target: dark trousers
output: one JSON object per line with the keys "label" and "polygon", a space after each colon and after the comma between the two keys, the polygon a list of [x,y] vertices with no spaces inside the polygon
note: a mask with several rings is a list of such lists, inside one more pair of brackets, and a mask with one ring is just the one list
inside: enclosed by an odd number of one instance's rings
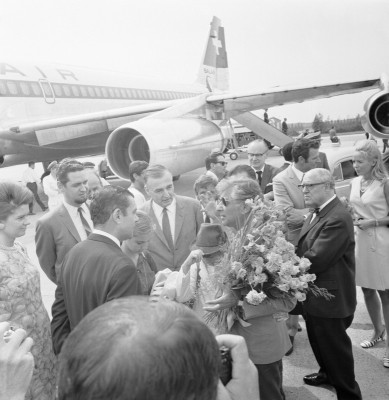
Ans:
{"label": "dark trousers", "polygon": [[[33,193],[36,201],[38,203],[42,210],[45,210],[46,208],[46,207],[43,203],[39,197],[38,192],[37,182],[28,182],[26,185],[29,190]],[[32,213],[33,211],[33,202],[29,203],[29,212]]]}
{"label": "dark trousers", "polygon": [[283,369],[282,358],[281,360],[268,364],[255,364],[258,371],[260,398],[262,400],[285,400],[285,396],[282,385],[283,377]]}
{"label": "dark trousers", "polygon": [[319,373],[325,373],[329,380],[336,390],[338,400],[360,400],[362,397],[359,386],[355,379],[354,368],[354,362],[352,350],[352,344],[350,339],[345,330],[351,325],[354,315],[349,316],[345,318],[325,318],[317,317],[307,314],[306,319],[307,334],[313,351],[320,368]]}

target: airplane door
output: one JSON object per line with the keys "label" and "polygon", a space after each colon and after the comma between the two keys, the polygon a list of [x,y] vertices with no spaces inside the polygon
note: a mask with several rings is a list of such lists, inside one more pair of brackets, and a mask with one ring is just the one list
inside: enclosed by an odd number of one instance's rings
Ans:
{"label": "airplane door", "polygon": [[47,79],[38,79],[38,82],[40,86],[46,103],[50,104],[54,104],[55,102],[55,95],[52,87],[50,83]]}

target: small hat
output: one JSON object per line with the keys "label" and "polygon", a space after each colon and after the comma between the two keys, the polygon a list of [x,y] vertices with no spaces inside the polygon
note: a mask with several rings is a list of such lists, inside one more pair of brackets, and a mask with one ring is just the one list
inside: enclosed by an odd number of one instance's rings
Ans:
{"label": "small hat", "polygon": [[47,170],[51,171],[53,168],[57,168],[58,167],[58,163],[57,161],[53,161],[48,165]]}
{"label": "small hat", "polygon": [[321,133],[320,131],[316,131],[312,133],[310,133],[304,137],[304,139],[319,140],[321,139]]}
{"label": "small hat", "polygon": [[211,254],[216,252],[220,250],[227,242],[227,236],[220,224],[208,223],[204,223],[200,225],[200,229],[197,235],[196,242],[194,248],[202,250],[204,254]]}

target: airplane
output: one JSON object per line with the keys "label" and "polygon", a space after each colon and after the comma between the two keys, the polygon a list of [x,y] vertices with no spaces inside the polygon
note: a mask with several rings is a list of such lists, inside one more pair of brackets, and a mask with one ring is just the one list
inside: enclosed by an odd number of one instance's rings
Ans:
{"label": "airplane", "polygon": [[196,82],[192,85],[182,86],[157,83],[129,77],[123,74],[58,65],[32,65],[13,63],[0,63],[0,165],[4,167],[34,161],[49,161],[66,157],[90,156],[105,153],[111,168],[115,174],[124,179],[129,179],[128,165],[134,160],[144,160],[151,164],[163,164],[176,176],[204,165],[204,159],[214,149],[223,150],[233,135],[232,119],[252,131],[257,135],[281,147],[292,139],[259,118],[252,111],[288,104],[352,93],[378,88],[377,92],[366,101],[363,125],[366,131],[379,138],[389,138],[389,80],[386,74],[377,79],[310,87],[279,87],[264,91],[233,93],[228,91],[228,65],[224,29],[219,18],[213,16],[203,58]]}

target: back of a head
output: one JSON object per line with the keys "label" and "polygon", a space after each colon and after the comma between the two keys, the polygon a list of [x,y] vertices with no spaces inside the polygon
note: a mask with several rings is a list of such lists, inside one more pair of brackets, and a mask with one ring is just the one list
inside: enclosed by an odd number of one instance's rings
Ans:
{"label": "back of a head", "polygon": [[206,400],[216,400],[220,364],[218,346],[212,332],[197,317],[193,312],[183,305],[174,302],[166,301],[155,303],[149,302],[147,298],[129,297],[108,302],[89,313],[76,327],[67,338],[60,356],[58,394],[58,400],[92,400],[96,399],[115,400]]}
{"label": "back of a head", "polygon": [[129,176],[132,183],[136,182],[135,181],[134,174],[141,175],[143,171],[147,169],[149,165],[146,161],[137,160],[130,163],[129,170]]}
{"label": "back of a head", "polygon": [[115,209],[119,209],[125,215],[127,215],[127,209],[130,205],[130,198],[133,197],[129,191],[118,186],[104,186],[100,191],[96,192],[90,205],[90,212],[92,221],[95,227],[100,225],[104,225],[109,219],[111,215]]}
{"label": "back of a head", "polygon": [[285,161],[292,162],[293,162],[292,150],[293,146],[293,142],[287,142],[282,148],[282,154],[285,160]]}
{"label": "back of a head", "polygon": [[256,174],[252,167],[248,165],[244,164],[241,164],[236,166],[228,173],[228,177],[241,176],[245,175],[248,179],[251,179],[256,180],[257,178]]}

